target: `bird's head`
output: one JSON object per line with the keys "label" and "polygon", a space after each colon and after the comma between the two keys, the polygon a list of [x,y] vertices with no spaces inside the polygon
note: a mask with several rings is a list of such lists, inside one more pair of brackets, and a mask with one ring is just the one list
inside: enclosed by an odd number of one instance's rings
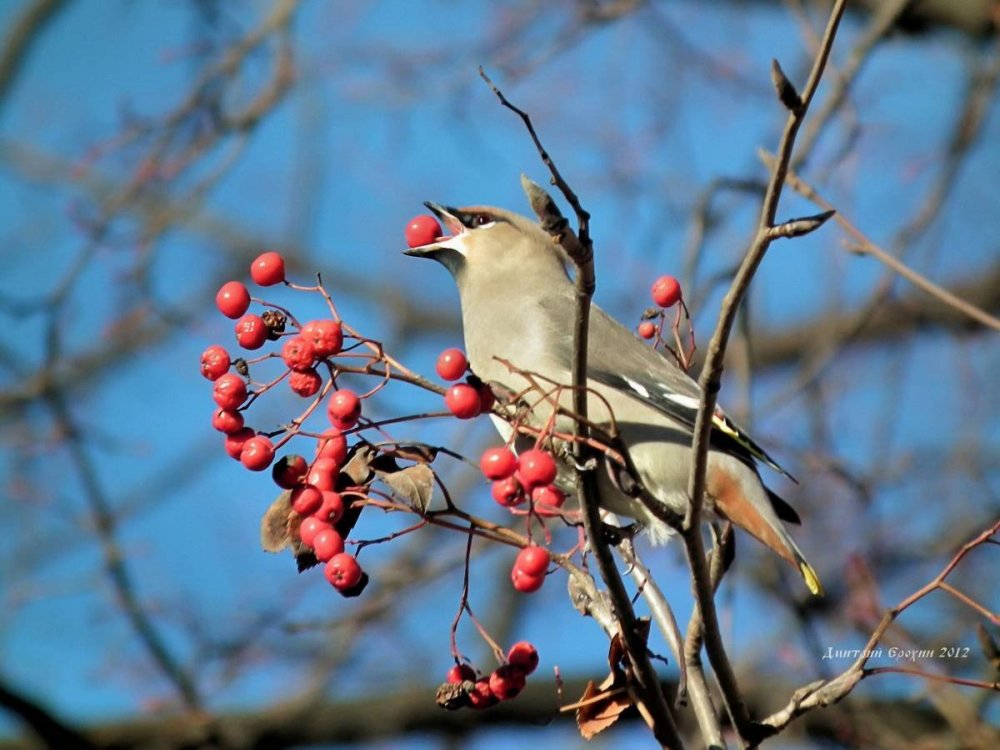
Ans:
{"label": "bird's head", "polygon": [[403,251],[407,255],[434,259],[446,267],[454,277],[461,293],[463,288],[478,281],[515,282],[522,286],[526,278],[549,278],[566,279],[564,258],[562,252],[547,233],[531,219],[503,209],[486,206],[475,206],[460,208],[447,207],[428,201],[424,205],[435,214],[450,234],[436,238],[433,242]]}

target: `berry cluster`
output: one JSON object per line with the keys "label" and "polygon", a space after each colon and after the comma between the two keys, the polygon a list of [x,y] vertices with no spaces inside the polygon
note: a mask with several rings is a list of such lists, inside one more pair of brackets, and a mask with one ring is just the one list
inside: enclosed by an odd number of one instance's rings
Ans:
{"label": "berry cluster", "polygon": [[[494,397],[492,390],[472,374],[464,382],[455,384],[449,387],[445,394],[445,404],[449,411],[460,419],[471,419],[493,409]],[[465,354],[457,348],[450,348],[443,351],[439,356],[436,363],[436,370],[440,377],[448,381],[457,381],[467,373],[469,366]]]}
{"label": "berry cluster", "polygon": [[[219,343],[207,347],[201,356],[200,371],[213,385],[213,427],[224,435],[225,452],[249,470],[260,472],[270,468],[273,481],[283,491],[264,516],[261,541],[269,552],[291,547],[300,571],[321,564],[327,582],[345,596],[358,596],[368,584],[368,576],[347,548],[387,542],[430,523],[458,529],[448,518],[452,513],[471,523],[472,532],[496,527],[461,511],[446,497],[447,510],[427,511],[434,477],[428,466],[435,452],[385,440],[387,423],[421,418],[424,414],[377,422],[363,414],[366,400],[395,378],[442,394],[448,411],[463,421],[494,410],[495,394],[472,370],[464,352],[454,347],[442,351],[434,368],[447,385],[443,388],[415,375],[389,356],[378,342],[362,336],[341,320],[321,281],[309,288],[286,281],[285,260],[279,253],[267,252],[253,260],[249,276],[261,288],[282,284],[289,289],[322,294],[331,316],[301,324],[289,310],[251,296],[246,284],[234,280],[222,285],[216,296],[217,309],[235,323],[236,346],[252,355],[236,356]],[[528,526],[510,573],[515,590],[528,593],[540,590],[553,564],[563,564],[564,557],[549,552],[552,536],[548,524],[554,516],[572,525],[572,514],[562,510],[566,497],[557,484],[557,461],[547,447],[550,435],[541,434],[534,448],[516,454],[508,447],[490,448],[481,455],[480,464],[496,502]],[[459,617],[451,625],[455,666],[447,675],[448,702],[480,709],[517,696],[538,664],[537,649],[528,642],[517,643],[505,655],[477,621],[477,628],[502,664],[483,676],[464,663],[455,643]],[[273,433],[256,430],[246,423],[249,407],[283,382],[308,405]],[[421,522],[377,540],[350,538],[363,508],[376,507],[388,512],[407,511],[421,515]],[[423,215],[406,227],[406,243],[413,248],[442,240],[442,230],[435,218]],[[380,383],[364,393],[343,386],[345,378],[377,377]],[[316,442],[305,456],[285,450],[286,443],[306,437]],[[261,382],[257,368],[267,362],[281,365],[279,376]],[[476,620],[468,604],[468,567],[471,560],[466,552],[466,584],[459,611]],[[314,432],[304,432],[306,421],[325,414],[327,423]],[[379,431],[379,444],[364,440],[364,434]],[[510,544],[510,538],[486,533],[485,537]],[[537,527],[545,541],[531,541]],[[349,446],[349,435],[363,436]],[[400,467],[396,459],[417,464]]]}
{"label": "berry cluster", "polygon": [[[663,311],[672,307],[682,300],[682,292],[680,284],[675,277],[668,275],[658,277],[651,288],[650,293],[652,299],[659,309],[655,310],[649,310],[644,316],[645,320],[640,323],[637,330],[640,337],[647,340],[651,340],[658,337],[662,333]],[[651,318],[659,318],[659,323],[654,322]]]}
{"label": "berry cluster", "polygon": [[[656,279],[651,288],[650,295],[656,307],[650,308],[643,313],[641,322],[637,325],[637,333],[643,339],[652,341],[654,348],[661,348],[670,354],[681,368],[685,370],[689,369],[696,346],[693,328],[680,284],[674,276],[664,275]],[[677,308],[665,339],[665,329],[667,322],[667,311],[671,308]],[[681,327],[682,320],[686,321],[688,343],[682,344]],[[667,338],[671,338],[673,345],[667,342]]]}
{"label": "berry cluster", "polygon": [[492,481],[492,496],[497,503],[507,508],[515,508],[530,500],[533,512],[541,516],[558,516],[565,499],[565,493],[554,483],[557,476],[557,466],[552,454],[540,449],[526,450],[518,457],[508,447],[487,449],[481,456],[480,467],[484,475]]}
{"label": "berry cluster", "polygon": [[[560,515],[560,510],[565,501],[565,493],[554,483],[558,474],[556,462],[551,454],[541,449],[530,449],[517,456],[508,447],[485,449],[480,460],[480,468],[484,475],[492,481],[492,496],[497,503],[515,512],[517,507],[529,502],[530,512],[542,517]],[[517,591],[530,594],[542,587],[551,557],[545,548],[531,544],[520,552],[511,573],[512,584]]]}
{"label": "berry cluster", "polygon": [[525,686],[527,676],[535,671],[539,663],[538,653],[534,645],[526,641],[521,641],[513,645],[507,653],[506,661],[488,675],[480,675],[468,664],[457,664],[448,671],[445,684],[459,686],[461,690],[461,699],[451,703],[450,707],[458,708],[466,706],[479,710],[491,707],[502,701],[511,700],[521,693]]}
{"label": "berry cluster", "polygon": [[[349,451],[344,431],[356,426],[362,409],[360,396],[346,388],[330,392],[326,412],[332,426],[320,435],[312,463],[297,454],[286,455],[274,463],[277,448],[270,435],[257,432],[245,425],[244,411],[273,383],[252,394],[240,373],[248,373],[249,365],[243,358],[234,362],[224,347],[211,344],[201,355],[201,373],[213,383],[213,397],[217,406],[211,425],[225,435],[225,452],[252,471],[263,471],[273,464],[272,477],[277,485],[287,491],[290,508],[288,527],[299,553],[311,553],[324,567],[325,578],[342,593],[349,596],[358,594],[368,580],[354,556],[345,552],[345,537],[353,524],[353,519],[345,519],[345,502],[335,487]],[[248,311],[253,300],[246,286],[238,281],[229,281],[220,288],[216,296],[217,307],[224,316],[237,320],[234,331],[238,345],[247,350],[261,349],[267,341],[282,341],[279,355],[286,368],[285,376],[292,391],[305,399],[319,393],[325,384],[318,368],[322,366],[333,372],[331,359],[342,352],[345,336],[340,322],[333,319],[314,320],[297,327],[297,331],[286,333],[287,315],[273,307],[258,315]],[[280,253],[268,252],[257,257],[250,266],[250,276],[260,287],[285,283],[285,263]],[[237,372],[230,372],[235,363]]]}

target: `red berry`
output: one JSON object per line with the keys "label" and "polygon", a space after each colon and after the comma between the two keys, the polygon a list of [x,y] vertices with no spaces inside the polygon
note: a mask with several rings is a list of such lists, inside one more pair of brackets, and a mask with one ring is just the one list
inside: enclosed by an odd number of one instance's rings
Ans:
{"label": "red berry", "polygon": [[435,217],[428,215],[420,215],[413,218],[406,227],[405,232],[406,243],[409,248],[413,248],[429,244],[433,242],[443,234],[441,228]]}
{"label": "red berry", "polygon": [[236,319],[242,316],[248,309],[251,301],[250,295],[245,285],[238,281],[230,281],[222,285],[216,295],[216,304],[221,313],[230,319]]}
{"label": "red berry", "polygon": [[466,356],[460,349],[454,348],[450,348],[443,351],[439,356],[436,363],[436,370],[439,376],[446,380],[450,381],[459,380],[465,373],[468,367],[468,362]]}
{"label": "red berry", "polygon": [[642,321],[638,327],[638,333],[641,338],[648,340],[653,339],[656,334],[656,325],[649,321]]}
{"label": "red berry", "polygon": [[236,410],[246,399],[248,394],[245,381],[234,373],[227,373],[218,378],[214,383],[213,398],[216,404],[223,409]]}
{"label": "red berry", "polygon": [[543,485],[534,488],[531,494],[531,499],[535,505],[535,509],[538,514],[544,516],[551,516],[558,515],[558,509],[561,508],[565,501],[565,493],[554,485]]}
{"label": "red berry", "polygon": [[531,674],[537,667],[539,663],[539,658],[538,653],[534,645],[526,641],[521,641],[514,644],[508,652],[507,657],[508,663],[513,666],[522,670],[525,675]]}
{"label": "red berry", "polygon": [[240,455],[240,460],[246,468],[255,471],[261,471],[266,469],[274,459],[275,449],[270,439],[265,436],[259,435],[246,440]]}
{"label": "red berry", "polygon": [[316,512],[321,507],[323,500],[322,491],[310,484],[304,484],[293,489],[290,498],[291,506],[294,511],[300,515],[305,516],[309,516]]}
{"label": "red berry", "polygon": [[284,489],[291,489],[299,484],[306,474],[308,470],[308,465],[305,460],[301,455],[291,454],[282,457],[272,468],[272,478],[278,486]]}
{"label": "red berry", "polygon": [[332,529],[331,525],[313,516],[311,516],[302,520],[299,527],[299,537],[303,544],[312,548],[316,536],[321,532],[325,530]]}
{"label": "red berry", "polygon": [[545,579],[545,575],[536,576],[532,576],[525,573],[518,567],[514,567],[511,574],[511,578],[513,586],[516,590],[522,593],[533,593],[542,587]]}
{"label": "red berry", "polygon": [[309,321],[301,329],[300,335],[310,342],[316,357],[320,359],[339,353],[343,345],[343,334],[341,324],[336,321],[328,319]]}
{"label": "red berry", "polygon": [[339,465],[330,459],[320,458],[314,461],[306,477],[306,483],[311,484],[315,486],[322,491],[329,491],[333,490]]}
{"label": "red berry", "polygon": [[556,479],[557,469],[555,461],[551,454],[543,450],[537,449],[532,449],[522,453],[519,458],[519,463],[517,475],[522,485],[531,489],[538,486],[550,484]]}
{"label": "red berry", "polygon": [[224,445],[226,451],[229,456],[236,460],[240,460],[242,451],[245,444],[249,439],[254,437],[256,433],[250,427],[245,427],[231,434],[227,434]]}
{"label": "red berry", "polygon": [[309,340],[300,335],[288,338],[282,346],[282,358],[289,369],[295,371],[303,372],[310,369],[314,360],[314,350],[312,345]]}
{"label": "red berry", "polygon": [[206,378],[212,381],[216,380],[228,371],[231,363],[229,354],[222,346],[216,345],[211,345],[201,354],[201,374]]}
{"label": "red berry", "polygon": [[476,674],[473,668],[467,664],[457,664],[450,668],[446,675],[446,682],[452,684],[456,684],[467,681],[476,681]]}
{"label": "red berry", "polygon": [[253,314],[248,314],[239,319],[235,327],[236,338],[240,346],[246,349],[251,350],[259,349],[267,341],[268,333],[268,329],[265,322],[260,316]]}
{"label": "red berry", "polygon": [[483,677],[476,681],[473,690],[467,694],[472,708],[479,710],[487,708],[499,702],[499,699],[491,692],[489,678]]}
{"label": "red berry", "polygon": [[331,394],[327,410],[328,416],[332,424],[343,431],[350,428],[356,424],[361,413],[362,406],[359,398],[353,391],[346,389],[340,389]]}
{"label": "red berry", "polygon": [[682,294],[680,285],[676,278],[667,274],[656,279],[651,289],[651,295],[654,303],[663,308],[669,308],[678,302],[681,298]]}
{"label": "red berry", "polygon": [[317,559],[322,562],[326,562],[335,556],[344,552],[344,540],[336,530],[331,528],[321,530],[315,535],[312,546]]}
{"label": "red berry", "polygon": [[344,511],[344,506],[342,498],[340,494],[331,490],[322,491],[322,502],[320,508],[314,511],[312,515],[332,525],[337,523],[343,515]]}
{"label": "red berry", "polygon": [[480,468],[486,477],[493,480],[505,479],[512,476],[518,468],[518,459],[510,449],[504,447],[500,448],[491,448],[484,451],[480,460]]}
{"label": "red berry", "polygon": [[447,407],[458,419],[472,419],[480,414],[481,402],[477,388],[465,383],[452,385],[446,392],[445,401]]}
{"label": "red berry", "polygon": [[310,397],[318,393],[322,385],[322,378],[313,367],[303,371],[294,371],[290,373],[288,382],[291,390],[301,397],[306,398]]}
{"label": "red berry", "polygon": [[531,576],[542,576],[546,571],[550,562],[550,553],[546,548],[535,545],[530,545],[520,550],[516,558],[515,568],[520,570],[525,574]]}
{"label": "red berry", "polygon": [[346,438],[341,430],[335,427],[331,427],[322,433],[317,450],[317,458],[327,458],[335,462],[338,466],[342,466],[347,457],[347,442]]}
{"label": "red berry", "polygon": [[505,507],[514,507],[524,502],[526,498],[523,489],[515,476],[511,476],[504,479],[493,481],[491,491],[493,499],[499,504]]}
{"label": "red berry", "polygon": [[526,682],[524,671],[509,664],[498,667],[489,677],[490,692],[501,701],[513,699],[523,690]]}
{"label": "red berry", "polygon": [[285,278],[285,265],[283,256],[276,252],[265,252],[257,257],[250,266],[250,274],[255,283],[261,286],[270,286],[283,282]]}
{"label": "red berry", "polygon": [[233,410],[223,409],[217,409],[214,413],[212,419],[212,426],[216,429],[228,435],[241,430],[244,426],[244,418],[241,412]]}
{"label": "red berry", "polygon": [[324,575],[331,585],[341,591],[349,590],[358,584],[362,577],[362,570],[356,559],[348,553],[342,552],[333,556],[327,563],[324,570]]}

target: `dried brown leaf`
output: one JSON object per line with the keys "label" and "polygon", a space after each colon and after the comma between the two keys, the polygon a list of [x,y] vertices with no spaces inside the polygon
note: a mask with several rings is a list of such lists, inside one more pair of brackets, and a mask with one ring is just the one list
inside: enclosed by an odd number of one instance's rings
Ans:
{"label": "dried brown leaf", "polygon": [[289,517],[293,512],[290,505],[290,490],[281,493],[266,511],[261,522],[261,545],[265,551],[275,553],[279,552],[290,546],[292,542],[292,538],[289,527]]}
{"label": "dried brown leaf", "polygon": [[417,464],[394,472],[376,472],[378,478],[411,507],[421,513],[426,511],[432,498],[434,483],[434,473],[426,464]]}
{"label": "dried brown leaf", "polygon": [[374,452],[370,446],[364,445],[360,445],[341,470],[341,474],[347,476],[351,483],[358,486],[366,485],[370,481],[372,474],[370,463]]}
{"label": "dried brown leaf", "polygon": [[576,710],[576,721],[582,737],[589,740],[615,723],[620,717],[622,713],[632,705],[632,701],[626,689],[622,686],[611,687],[606,679],[600,689],[590,681],[579,703],[583,704]]}
{"label": "dried brown leaf", "polygon": [[465,681],[458,683],[442,683],[437,690],[436,697],[436,703],[442,708],[449,710],[455,710],[469,705],[468,693],[474,688],[474,683],[470,681]]}

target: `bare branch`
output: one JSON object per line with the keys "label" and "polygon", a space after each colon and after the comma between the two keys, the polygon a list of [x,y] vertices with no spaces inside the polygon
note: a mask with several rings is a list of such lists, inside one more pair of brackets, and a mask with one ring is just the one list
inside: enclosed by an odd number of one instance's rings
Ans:
{"label": "bare branch", "polygon": [[708,347],[706,362],[699,380],[703,393],[696,420],[692,445],[693,456],[688,491],[691,505],[683,536],[694,583],[697,605],[696,614],[702,617],[707,652],[737,729],[741,736],[748,737],[751,729],[749,716],[741,696],[733,670],[727,658],[716,615],[713,590],[705,557],[701,526],[701,514],[704,498],[709,439],[724,363],[726,345],[741,302],[757,269],[772,240],[771,232],[798,130],[817,90],[845,7],[845,0],[839,0],[832,10],[821,45],[802,96],[802,107],[788,115],[778,152],[779,157],[768,184],[754,241],[747,253],[724,299],[718,323]]}
{"label": "bare branch", "polygon": [[[592,245],[588,231],[589,213],[583,209],[577,196],[563,178],[537,136],[528,114],[511,104],[480,67],[480,74],[504,106],[520,116],[552,178],[576,213],[578,221],[577,240],[567,240],[569,232],[554,202],[534,182],[522,180],[532,206],[548,226],[554,240],[563,246],[576,266],[576,301],[573,330],[573,359],[571,370],[574,412],[578,417],[572,421],[574,459],[579,467],[600,465],[601,457],[589,445],[587,369],[591,299],[596,286]],[[640,699],[651,721],[651,729],[662,746],[674,748],[683,746],[636,622],[635,614],[609,545],[602,535],[597,478],[594,468],[574,471],[576,490],[582,510],[589,544],[598,562],[602,578],[608,587],[613,607],[636,679]]]}
{"label": "bare branch", "polygon": [[8,94],[33,45],[37,42],[44,28],[68,3],[64,0],[35,0],[30,2],[10,25],[0,45],[0,111],[7,98]]}
{"label": "bare branch", "polygon": [[[786,183],[803,196],[825,210],[823,215],[827,218],[835,215],[835,220],[855,241],[847,248],[857,254],[874,258],[927,293],[985,326],[1000,331],[1000,320],[981,309],[941,287],[915,271],[901,261],[884,250],[871,240],[846,217],[838,213],[828,201],[820,195],[818,191],[790,168],[786,175]],[[762,151],[760,156],[769,167],[774,164],[774,156]]]}
{"label": "bare branch", "polygon": [[0,680],[0,706],[21,720],[44,745],[50,748],[72,748],[72,750],[96,750],[96,746],[80,733],[64,722],[45,706],[23,694],[5,680]]}
{"label": "bare branch", "polygon": [[[815,708],[824,707],[840,700],[852,691],[863,678],[882,673],[903,671],[897,668],[880,668],[866,669],[866,665],[890,626],[902,612],[934,591],[942,588],[946,579],[970,551],[991,541],[1000,530],[1000,521],[995,521],[991,526],[963,545],[936,577],[891,608],[885,611],[880,621],[854,663],[840,675],[828,681],[821,681],[805,686],[795,693],[787,706],[760,722],[760,727],[766,728],[764,736],[778,733],[791,721],[798,716]],[[920,676],[961,684],[968,684],[968,682],[945,676],[920,672]],[[1000,683],[977,683],[972,686],[1000,691]]]}

